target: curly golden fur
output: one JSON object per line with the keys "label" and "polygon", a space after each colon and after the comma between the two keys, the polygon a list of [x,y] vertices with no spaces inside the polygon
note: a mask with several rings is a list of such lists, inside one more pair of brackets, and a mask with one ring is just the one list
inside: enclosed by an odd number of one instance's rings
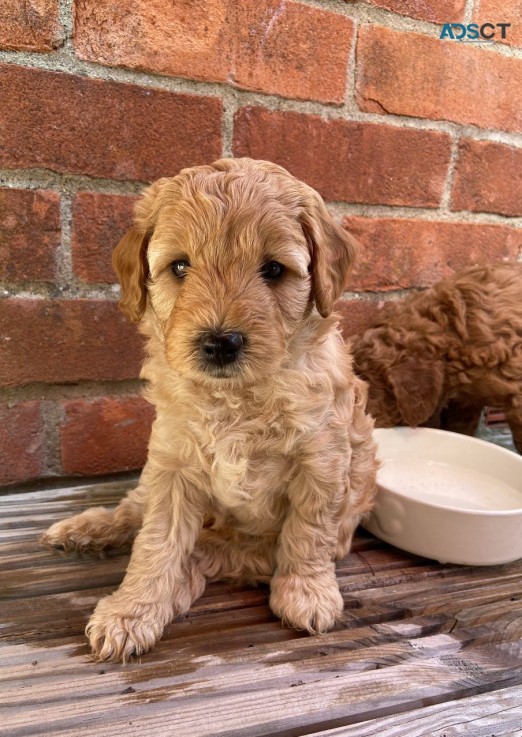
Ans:
{"label": "curly golden fur", "polygon": [[522,264],[512,263],[468,268],[425,291],[387,306],[365,333],[354,341],[353,348],[356,371],[369,383],[369,410],[375,419],[377,428],[403,424],[414,426],[425,424],[467,434],[475,433],[483,406],[492,406],[504,409],[518,451],[522,454]]}
{"label": "curly golden fur", "polygon": [[[152,647],[172,619],[185,612],[203,591],[207,578],[235,578],[271,582],[270,608],[291,626],[313,632],[329,630],[342,612],[343,603],[335,576],[334,560],[347,554],[356,525],[373,503],[376,467],[371,418],[365,412],[367,386],[353,374],[351,358],[331,313],[355,253],[354,241],[332,220],[318,194],[276,165],[244,159],[224,159],[210,165],[183,170],[178,176],[153,183],[136,206],[134,226],[115,249],[114,262],[122,287],[121,307],[149,338],[142,376],[148,381],[147,396],[156,408],[147,461],[138,485],[114,511],[97,508],[53,525],[43,537],[45,544],[62,550],[94,552],[134,544],[126,576],[118,591],[100,601],[86,629],[95,656],[101,660],[125,660]],[[234,339],[234,361],[211,365],[213,345],[204,343],[209,332],[213,340]]]}

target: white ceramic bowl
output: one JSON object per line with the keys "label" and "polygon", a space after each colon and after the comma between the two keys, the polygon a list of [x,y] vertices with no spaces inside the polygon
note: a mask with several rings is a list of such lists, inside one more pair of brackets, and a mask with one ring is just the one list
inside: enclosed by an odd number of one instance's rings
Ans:
{"label": "white ceramic bowl", "polygon": [[522,456],[482,440],[436,429],[398,427],[375,430],[374,436],[378,445],[378,457],[382,464],[377,477],[379,488],[375,510],[364,526],[372,533],[387,542],[410,552],[443,562],[471,565],[487,565],[507,563],[522,558]]}

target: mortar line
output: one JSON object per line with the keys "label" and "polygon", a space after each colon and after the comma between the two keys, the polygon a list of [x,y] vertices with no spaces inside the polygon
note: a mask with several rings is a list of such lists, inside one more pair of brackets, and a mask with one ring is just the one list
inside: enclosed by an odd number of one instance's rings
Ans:
{"label": "mortar line", "polygon": [[45,447],[44,450],[44,462],[45,476],[59,476],[63,474],[61,452],[61,435],[60,430],[65,418],[65,410],[60,401],[49,401],[48,396],[41,399],[41,408],[44,432]]}
{"label": "mortar line", "polygon": [[223,98],[223,115],[222,128],[223,132],[222,151],[223,157],[234,157],[233,148],[235,120],[235,114],[241,106],[238,102],[237,95],[228,95]]}
{"label": "mortar line", "polygon": [[49,283],[39,282],[0,282],[0,293],[2,297],[23,300],[54,300],[73,301],[84,300],[104,302],[117,302],[120,296],[118,284],[93,284],[81,282],[82,281],[75,277],[64,282]]}
{"label": "mortar line", "polygon": [[74,6],[74,0],[58,0],[58,17],[63,30],[63,43],[61,48],[73,50],[72,43],[74,20],[74,16],[73,12]]}
{"label": "mortar line", "polygon": [[81,398],[94,399],[101,397],[128,398],[140,397],[146,382],[139,379],[118,380],[82,381],[72,384],[55,384],[35,383],[10,387],[0,387],[0,402],[43,401],[54,402],[64,400],[72,400]]}
{"label": "mortar line", "polygon": [[64,174],[47,169],[32,168],[28,169],[16,169],[0,168],[0,187],[31,189],[48,189],[67,194],[72,197],[79,192],[95,192],[101,194],[130,195],[139,194],[148,183],[144,182],[106,179],[71,173]]}
{"label": "mortar line", "polygon": [[356,80],[357,48],[359,29],[359,24],[358,20],[353,18],[353,34],[352,47],[348,56],[347,62],[346,73],[345,96],[343,110],[345,119],[353,119],[360,111],[358,108],[356,100]]}
{"label": "mortar line", "polygon": [[[472,21],[474,8],[475,3],[474,0],[466,0],[465,8],[464,13],[464,18],[463,22],[467,25]],[[480,0],[478,0],[477,11],[479,10]]]}
{"label": "mortar line", "polygon": [[61,238],[59,247],[56,250],[55,272],[58,286],[58,292],[62,291],[66,288],[60,285],[74,282],[74,276],[72,258],[72,215],[73,199],[69,193],[63,192],[60,198],[60,216]]}
{"label": "mortar line", "polygon": [[424,287],[413,287],[409,288],[398,288],[380,292],[371,290],[355,292],[347,290],[343,292],[340,299],[347,302],[383,302],[401,299],[413,292],[423,291]]}
{"label": "mortar line", "polygon": [[451,212],[451,197],[453,190],[454,179],[458,155],[458,150],[460,141],[459,137],[453,137],[450,155],[450,160],[442,194],[440,206],[440,210],[446,214]]}
{"label": "mortar line", "polygon": [[390,218],[425,221],[444,222],[459,224],[494,225],[500,225],[515,228],[522,228],[522,217],[514,217],[493,213],[449,210],[388,205],[336,202],[327,200],[326,204],[328,208],[336,218],[341,219],[347,215],[355,215],[372,218]]}

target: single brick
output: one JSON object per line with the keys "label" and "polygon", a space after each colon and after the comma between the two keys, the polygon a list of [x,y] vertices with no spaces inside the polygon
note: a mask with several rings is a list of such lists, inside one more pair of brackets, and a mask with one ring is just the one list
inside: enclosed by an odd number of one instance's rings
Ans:
{"label": "single brick", "polygon": [[160,176],[176,174],[183,166],[207,163],[221,155],[221,102],[218,98],[173,93],[156,89],[22,67],[0,64],[0,126],[4,143],[0,150],[0,166],[12,168],[41,168],[114,179],[150,181]]}
{"label": "single brick", "polygon": [[427,287],[467,266],[498,261],[515,261],[522,252],[522,231],[501,225],[427,221],[397,218],[371,218],[347,216],[342,224],[362,245],[358,263],[347,281],[347,288],[356,291],[383,291],[416,287]]}
{"label": "single brick", "polygon": [[356,334],[363,332],[377,313],[382,304],[372,299],[342,299],[338,300],[335,306],[335,311],[340,317],[340,324],[343,336],[347,339]]}
{"label": "single brick", "polygon": [[210,0],[204,3],[191,3],[174,0],[166,3],[161,0],[135,0],[131,3],[123,3],[116,0],[76,0],[74,10],[75,16],[74,43],[76,54],[83,59],[115,66],[123,66],[165,74],[203,80],[225,81],[230,68],[229,13],[233,11],[225,0]]}
{"label": "single brick", "polygon": [[491,212],[511,216],[522,216],[522,148],[516,148],[488,141],[480,141],[465,139],[460,142],[453,186],[452,203],[452,210],[468,210],[476,212]]}
{"label": "single brick", "polygon": [[0,485],[24,481],[44,475],[45,467],[45,453],[44,430],[40,403],[35,401],[28,401],[19,403],[5,403],[0,405],[0,456],[2,460],[0,464]]}
{"label": "single brick", "polygon": [[60,429],[62,469],[65,474],[97,475],[131,470],[144,466],[154,411],[153,407],[140,397],[103,397],[94,399],[80,399],[63,402],[65,418]]}
{"label": "single brick", "polygon": [[353,41],[353,22],[344,16],[295,2],[275,0],[245,0],[239,3],[234,0],[214,0],[200,4],[188,3],[184,0],[174,0],[166,4],[161,0],[136,0],[131,5],[112,0],[77,0],[75,7],[75,52],[82,58],[115,66],[123,66],[169,75],[209,81],[226,82],[240,87],[272,93],[287,97],[340,103],[344,100],[347,64]]}
{"label": "single brick", "polygon": [[79,192],[75,198],[73,205],[72,244],[73,266],[75,274],[86,282],[95,282],[116,283],[117,278],[111,264],[112,252],[127,229],[131,226],[133,206],[137,198],[132,196],[102,194],[87,192]]}
{"label": "single brick", "polygon": [[60,244],[61,235],[60,222],[60,198],[57,193],[45,190],[30,190],[0,189],[0,280],[17,281],[25,281],[30,280],[48,282],[54,281],[56,250]]}
{"label": "single brick", "polygon": [[509,58],[492,50],[450,40],[442,40],[414,33],[399,32],[387,28],[366,25],[360,29],[357,48],[356,94],[359,106],[363,111],[411,116],[436,120],[445,120],[508,131],[522,131],[522,59]]}
{"label": "single brick", "polygon": [[85,380],[117,380],[138,377],[142,353],[142,342],[134,325],[130,324],[118,310],[116,303],[97,300],[80,299],[75,301],[65,300],[7,298],[0,301],[0,386],[20,385],[38,382],[49,383],[67,383]]}
{"label": "single brick", "polygon": [[450,137],[444,133],[341,120],[325,121],[317,116],[291,112],[278,112],[255,107],[244,107],[235,115],[234,144],[234,155],[271,160],[287,168],[296,176],[318,190],[326,199],[364,203],[436,207],[440,202],[450,159]]}
{"label": "single brick", "polygon": [[235,3],[231,0],[231,4],[241,8],[234,31],[233,41],[236,51],[231,71],[231,78],[238,86],[293,98],[315,100],[328,103],[342,103],[345,97],[347,68],[354,37],[354,23],[344,16],[295,2],[282,2],[278,0],[250,0],[244,3]]}
{"label": "single brick", "polygon": [[[522,24],[520,20],[522,17],[522,4],[521,0],[480,0],[480,3],[475,3],[475,8],[472,17],[473,22],[480,24],[487,23],[511,23],[510,27],[505,29],[505,40],[501,35],[501,29],[495,28],[495,42],[516,46],[522,46]],[[488,28],[486,32],[490,33],[492,29]]]}
{"label": "single brick", "polygon": [[2,0],[0,7],[0,48],[11,50],[22,50],[42,52],[52,51],[60,46],[63,41],[63,30],[59,21],[59,5],[58,0]]}
{"label": "single brick", "polygon": [[367,0],[373,5],[386,9],[404,16],[440,23],[449,23],[461,21],[464,17],[466,1],[464,0]]}

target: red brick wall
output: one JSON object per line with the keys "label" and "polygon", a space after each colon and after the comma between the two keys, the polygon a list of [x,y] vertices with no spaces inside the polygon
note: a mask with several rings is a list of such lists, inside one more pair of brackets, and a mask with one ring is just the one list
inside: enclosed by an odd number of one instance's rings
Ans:
{"label": "red brick wall", "polygon": [[[0,485],[53,476],[104,474],[137,468],[143,463],[152,411],[139,397],[140,339],[116,308],[117,290],[109,254],[130,221],[132,204],[146,182],[225,155],[249,155],[279,162],[323,193],[335,216],[362,241],[363,253],[339,306],[347,335],[362,328],[383,300],[399,298],[405,290],[426,286],[470,263],[520,259],[522,243],[522,37],[519,0],[346,0],[209,0],[199,3],[183,0],[3,0],[0,17]],[[480,45],[439,39],[441,23],[512,22],[506,40]]]}

